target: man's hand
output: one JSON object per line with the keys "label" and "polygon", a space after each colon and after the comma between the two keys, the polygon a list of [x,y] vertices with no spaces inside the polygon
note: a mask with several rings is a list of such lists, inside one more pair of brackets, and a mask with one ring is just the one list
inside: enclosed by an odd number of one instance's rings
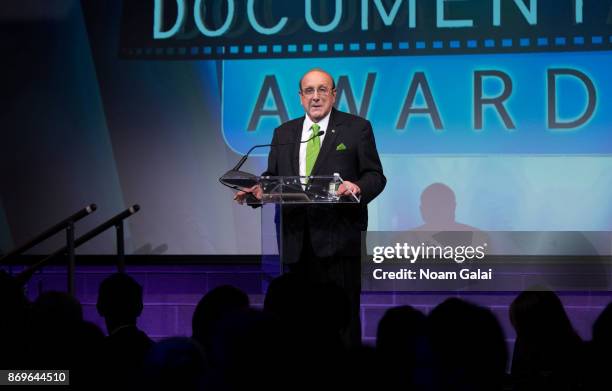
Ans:
{"label": "man's hand", "polygon": [[237,202],[242,205],[249,194],[251,194],[260,201],[262,199],[262,195],[263,193],[261,187],[258,185],[256,185],[252,187],[243,191],[239,191],[235,194],[233,199]]}
{"label": "man's hand", "polygon": [[360,190],[359,186],[354,183],[345,180],[340,185],[337,192],[337,195],[342,196],[350,196],[351,192],[357,196],[359,195],[361,190]]}

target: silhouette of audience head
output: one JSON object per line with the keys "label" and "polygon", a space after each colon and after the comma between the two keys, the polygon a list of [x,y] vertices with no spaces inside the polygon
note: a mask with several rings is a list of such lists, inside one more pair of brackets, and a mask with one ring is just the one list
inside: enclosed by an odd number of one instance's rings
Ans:
{"label": "silhouette of audience head", "polygon": [[426,315],[410,306],[399,306],[387,310],[379,322],[377,331],[376,348],[378,355],[377,365],[381,369],[395,375],[377,379],[380,389],[422,389],[416,384],[431,383],[424,379],[422,367],[431,367],[429,347],[426,330]]}
{"label": "silhouette of audience head", "polygon": [[[234,389],[238,390],[255,389],[277,389],[287,369],[286,365],[293,362],[287,338],[282,335],[284,331],[280,326],[277,318],[268,313],[248,308],[242,308],[226,313],[221,317],[213,331],[210,348],[206,353],[212,368],[221,375],[222,389]],[[271,368],[274,374],[270,376],[261,376],[270,372]]]}
{"label": "silhouette of audience head", "polygon": [[274,279],[270,284],[264,300],[264,311],[275,315],[284,320],[295,321],[307,321],[325,329],[337,333],[342,332],[348,327],[350,315],[350,305],[344,290],[334,283],[322,283],[310,284],[301,277],[293,273],[286,273]]}
{"label": "silhouette of audience head", "polygon": [[592,339],[589,345],[589,352],[588,363],[586,369],[586,385],[583,389],[594,390],[606,390],[610,389],[610,368],[612,368],[612,303],[609,303],[595,321],[592,328]]}
{"label": "silhouette of audience head", "polygon": [[[288,379],[300,378],[303,368],[310,368],[310,376],[300,381],[299,388],[315,388],[324,380],[329,388],[334,388],[347,361],[346,352],[350,310],[349,301],[344,290],[334,283],[311,283],[295,273],[288,273],[278,277],[271,282],[264,301],[264,313],[273,315],[282,325],[282,338],[285,360],[281,365],[290,364],[291,368],[284,370],[284,376]],[[349,386],[345,382],[344,387]]]}
{"label": "silhouette of audience head", "polygon": [[502,389],[504,380],[507,358],[507,349],[503,332],[499,323],[493,314],[489,309],[472,304],[457,298],[452,298],[445,301],[432,310],[428,318],[428,325],[435,366],[438,373],[435,380],[441,382],[438,388],[449,390],[461,390],[466,389],[488,391]]}
{"label": "silhouette of audience head", "polygon": [[[23,314],[29,306],[29,303],[24,293],[23,287],[10,275],[3,270],[0,270],[0,308],[2,311],[3,319],[9,321],[13,319],[3,315],[16,314]],[[4,325],[4,321],[0,324]]]}
{"label": "silhouette of audience head", "polygon": [[522,292],[512,303],[510,307],[510,319],[516,332],[516,337],[511,372],[515,386],[519,389],[573,389],[581,382],[580,367],[582,363],[582,341],[574,330],[562,304],[558,296],[553,292],[540,287],[535,287],[530,290]]}
{"label": "silhouette of audience head", "polygon": [[24,293],[23,287],[10,275],[3,270],[0,270],[0,303],[3,311],[8,310],[22,309],[28,306],[28,301]]}
{"label": "silhouette of audience head", "polygon": [[276,278],[271,281],[267,290],[264,300],[264,311],[274,315],[284,320],[296,320],[305,315],[308,310],[310,290],[308,285],[304,279],[294,273],[285,273]]}
{"label": "silhouette of audience head", "polygon": [[49,291],[41,294],[34,302],[32,306],[32,324],[36,326],[40,327],[41,331],[53,332],[71,329],[80,325],[83,319],[81,304],[72,296],[63,292]]}
{"label": "silhouette of audience head", "polygon": [[142,286],[131,277],[124,273],[115,273],[108,277],[100,284],[97,305],[97,310],[100,315],[105,318],[106,325],[109,333],[121,326],[128,325],[136,325],[137,319],[143,311],[143,295]]}
{"label": "silhouette of audience head", "polygon": [[97,309],[99,314],[104,317],[109,335],[105,339],[102,349],[102,354],[108,374],[105,379],[109,384],[105,388],[120,385],[129,388],[134,388],[135,375],[140,368],[147,353],[153,345],[153,341],[142,331],[136,327],[137,318],[141,315],[143,308],[143,290],[141,285],[126,273],[115,273],[104,279],[100,285],[97,303]]}
{"label": "silhouette of audience head", "polygon": [[189,338],[183,337],[175,337],[161,341],[154,345],[145,358],[142,371],[143,377],[142,381],[144,385],[143,389],[152,390],[198,390],[202,389],[206,366],[206,362],[204,353],[201,347],[196,342]]}
{"label": "silhouette of audience head", "polygon": [[595,322],[592,328],[592,337],[593,342],[609,348],[610,355],[612,352],[612,302],[610,302],[598,317]]}
{"label": "silhouette of audience head", "polygon": [[69,294],[62,292],[49,291],[41,294],[34,302],[32,306],[30,324],[30,356],[35,360],[34,365],[64,365],[71,368],[74,361],[82,333],[83,321],[81,304]]}
{"label": "silhouette of audience head", "polygon": [[388,309],[378,324],[376,344],[376,348],[385,355],[410,357],[415,360],[417,351],[417,345],[423,338],[426,334],[426,316],[421,312],[408,305]]}
{"label": "silhouette of audience head", "polygon": [[0,368],[8,368],[12,365],[21,364],[25,358],[23,346],[25,342],[27,321],[29,314],[29,303],[20,284],[8,274],[0,269]]}
{"label": "silhouette of audience head", "polygon": [[455,218],[456,202],[455,195],[452,189],[446,185],[441,183],[434,183],[425,188],[421,195],[421,202],[420,209],[423,220],[428,224],[445,224],[455,222]]}
{"label": "silhouette of audience head", "polygon": [[247,309],[250,305],[248,296],[244,292],[237,288],[229,285],[224,285],[215,288],[204,295],[197,305],[192,318],[192,335],[194,339],[200,343],[205,350],[210,349],[211,339],[215,328],[222,317],[230,312],[238,310]]}
{"label": "silhouette of audience head", "polygon": [[510,307],[510,319],[512,324],[516,331],[517,337],[522,339],[526,342],[533,343],[543,343],[561,338],[566,340],[567,338],[574,339],[578,338],[573,328],[565,310],[558,296],[554,292],[541,287],[535,287],[530,290],[524,291],[515,298]]}

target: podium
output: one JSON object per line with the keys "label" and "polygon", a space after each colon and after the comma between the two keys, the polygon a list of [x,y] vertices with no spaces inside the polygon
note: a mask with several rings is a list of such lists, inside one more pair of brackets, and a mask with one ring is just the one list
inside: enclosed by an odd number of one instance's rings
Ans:
{"label": "podium", "polygon": [[350,195],[339,196],[336,194],[340,184],[344,182],[337,173],[333,176],[266,176],[258,177],[257,183],[261,191],[247,203],[251,205],[277,204],[281,205],[286,204],[333,204],[356,203],[360,203],[360,197],[351,192]]}
{"label": "podium", "polygon": [[255,207],[261,206],[261,233],[262,273],[264,277],[264,286],[272,279],[282,274],[284,265],[282,252],[283,232],[283,208],[313,205],[360,204],[360,197],[352,193],[342,196],[336,195],[339,185],[345,181],[337,174],[331,176],[263,176],[255,178],[259,189],[247,201],[248,205]]}

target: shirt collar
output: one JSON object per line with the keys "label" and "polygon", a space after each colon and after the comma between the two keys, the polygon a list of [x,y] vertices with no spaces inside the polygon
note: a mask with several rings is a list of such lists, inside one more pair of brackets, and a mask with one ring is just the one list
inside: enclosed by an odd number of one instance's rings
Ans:
{"label": "shirt collar", "polygon": [[[330,112],[323,118],[318,122],[316,123],[320,126],[320,130],[327,131],[330,118],[332,110],[330,110]],[[308,131],[314,123],[306,113],[305,117],[303,129],[304,130]]]}

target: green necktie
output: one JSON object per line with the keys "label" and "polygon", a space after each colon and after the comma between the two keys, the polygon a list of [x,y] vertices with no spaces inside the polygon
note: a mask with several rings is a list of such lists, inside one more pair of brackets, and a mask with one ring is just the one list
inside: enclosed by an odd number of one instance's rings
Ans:
{"label": "green necktie", "polygon": [[[320,138],[318,135],[307,143],[306,156],[306,168],[305,175],[310,176],[318,155],[320,148]],[[311,137],[319,132],[320,128],[318,124],[314,123],[311,127],[312,132],[310,136]]]}

